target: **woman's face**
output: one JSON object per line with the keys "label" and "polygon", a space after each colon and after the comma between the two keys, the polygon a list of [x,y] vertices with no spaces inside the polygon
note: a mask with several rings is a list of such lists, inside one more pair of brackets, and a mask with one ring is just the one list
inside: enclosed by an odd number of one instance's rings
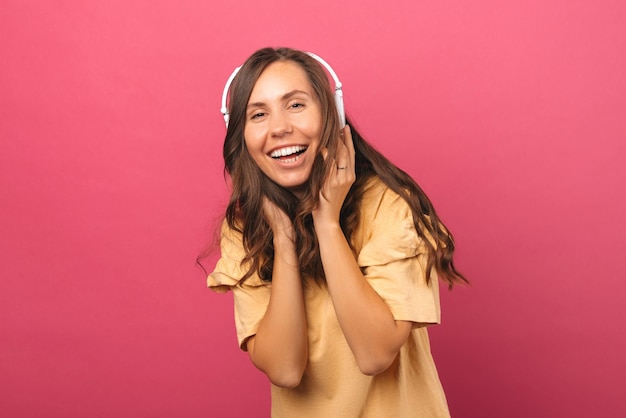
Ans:
{"label": "woman's face", "polygon": [[269,65],[261,74],[253,89],[247,106],[244,133],[246,146],[251,156],[262,171],[272,180],[281,186],[290,190],[297,195],[300,188],[309,178],[320,141],[322,115],[319,101],[312,88],[303,69],[297,64],[291,61],[279,61]]}

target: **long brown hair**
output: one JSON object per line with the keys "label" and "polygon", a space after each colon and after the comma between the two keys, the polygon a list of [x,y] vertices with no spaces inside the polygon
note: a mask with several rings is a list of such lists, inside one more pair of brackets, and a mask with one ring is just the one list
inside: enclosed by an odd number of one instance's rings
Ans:
{"label": "long brown hair", "polygon": [[[325,279],[311,213],[318,201],[320,191],[336,150],[340,123],[327,75],[319,63],[307,54],[290,48],[264,48],[254,53],[243,65],[233,81],[230,91],[229,111],[230,118],[223,149],[225,173],[231,177],[232,190],[225,216],[226,222],[230,228],[241,233],[246,255],[241,264],[249,267],[241,281],[256,273],[264,280],[271,281],[274,253],[272,231],[263,215],[262,204],[265,195],[292,219],[296,234],[296,245],[301,273],[319,280]],[[253,87],[263,71],[271,64],[278,61],[290,61],[299,65],[304,71],[310,84],[320,102],[323,125],[318,151],[304,194],[299,198],[264,175],[247,151],[244,138],[245,112]],[[356,180],[347,196],[341,211],[340,222],[348,242],[359,221],[359,206],[368,180],[376,175],[392,190],[400,195],[411,207],[416,230],[426,246],[428,254],[427,271],[429,275],[433,267],[437,270],[439,277],[451,287],[455,282],[468,282],[455,268],[452,260],[454,241],[451,234],[438,217],[429,199],[412,178],[393,164],[364,140],[351,124],[351,129],[356,155]],[[324,159],[319,151],[328,148],[330,158]]]}

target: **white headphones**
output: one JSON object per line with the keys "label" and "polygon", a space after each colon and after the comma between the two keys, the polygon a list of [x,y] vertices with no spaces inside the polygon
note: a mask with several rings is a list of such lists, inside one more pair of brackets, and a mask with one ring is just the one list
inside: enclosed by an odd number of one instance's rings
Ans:
{"label": "white headphones", "polygon": [[[309,52],[305,52],[310,56],[323,65],[334,80],[335,88],[335,92],[334,96],[340,123],[340,128],[344,128],[345,124],[346,124],[343,100],[342,83],[341,82],[332,68],[325,60],[315,54]],[[227,98],[230,86],[233,80],[242,66],[238,66],[233,72],[228,79],[224,88],[222,96],[222,101],[221,112],[223,115],[226,126],[228,128],[229,120],[229,114],[227,106]]]}

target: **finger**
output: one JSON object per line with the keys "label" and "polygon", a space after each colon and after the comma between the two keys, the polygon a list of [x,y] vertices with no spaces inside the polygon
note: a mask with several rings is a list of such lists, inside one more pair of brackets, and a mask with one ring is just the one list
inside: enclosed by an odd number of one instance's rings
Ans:
{"label": "finger", "polygon": [[349,168],[349,162],[348,151],[346,147],[342,145],[341,147],[342,148],[337,150],[337,155],[335,161],[337,170],[343,170],[347,168]]}
{"label": "finger", "polygon": [[341,138],[342,138],[343,145],[345,149],[345,155],[346,161],[350,166],[354,165],[355,156],[355,152],[354,145],[349,125],[346,125],[343,130]]}
{"label": "finger", "polygon": [[350,168],[353,166],[354,156],[354,150],[353,143],[350,131],[347,124],[341,132],[340,139],[342,139],[338,142],[337,151],[337,168],[341,170],[345,168]]}
{"label": "finger", "polygon": [[344,159],[348,156],[348,149],[344,143],[343,140],[341,140],[337,142],[336,155],[335,157],[337,161]]}
{"label": "finger", "polygon": [[343,141],[346,146],[349,154],[352,158],[355,154],[354,144],[353,141],[350,126],[346,125],[343,130],[344,134],[343,135]]}
{"label": "finger", "polygon": [[347,136],[346,134],[347,132],[349,136],[349,127],[347,124],[345,127],[340,130],[340,138],[342,143],[346,144],[346,140]]}

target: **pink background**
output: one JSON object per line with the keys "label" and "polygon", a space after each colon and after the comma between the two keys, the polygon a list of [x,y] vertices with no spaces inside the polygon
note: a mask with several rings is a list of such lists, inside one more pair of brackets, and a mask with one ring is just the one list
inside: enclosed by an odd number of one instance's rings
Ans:
{"label": "pink background", "polygon": [[4,0],[0,6],[0,415],[10,417],[203,417],[268,417],[269,385],[236,347],[231,297],[211,293],[194,261],[226,202],[220,149],[225,129],[218,108],[223,85],[231,70],[258,47],[285,45],[313,51],[330,61],[344,83],[347,111],[367,138],[421,183],[454,233],[458,244],[457,265],[474,284],[442,294],[443,325],[431,329],[432,347],[454,417],[625,417],[623,397],[626,384],[624,314],[625,187],[626,171],[626,6],[618,0],[495,1],[362,1],[266,2],[178,0],[34,1]]}

